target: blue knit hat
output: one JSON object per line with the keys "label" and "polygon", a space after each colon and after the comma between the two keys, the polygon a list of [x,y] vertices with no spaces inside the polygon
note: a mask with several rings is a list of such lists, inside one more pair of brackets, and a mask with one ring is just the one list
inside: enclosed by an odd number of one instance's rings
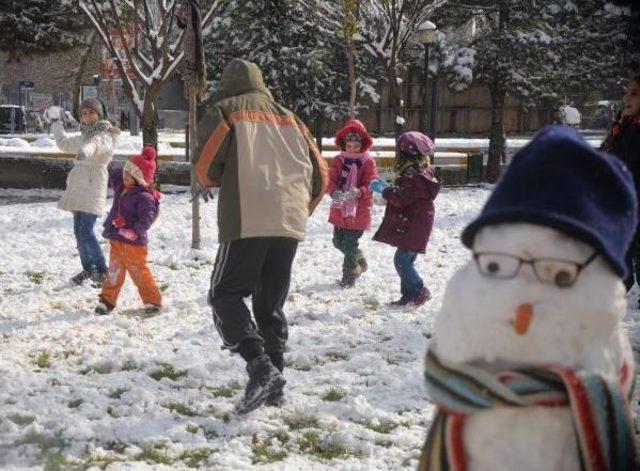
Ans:
{"label": "blue knit hat", "polygon": [[636,229],[638,204],[632,174],[617,157],[592,149],[577,131],[565,126],[547,126],[536,135],[533,140],[517,153],[476,220],[466,227],[462,235],[462,242],[470,248],[478,231],[484,226],[501,223],[526,222],[550,227],[592,246],[607,260],[614,271],[624,280],[627,272],[625,254]]}

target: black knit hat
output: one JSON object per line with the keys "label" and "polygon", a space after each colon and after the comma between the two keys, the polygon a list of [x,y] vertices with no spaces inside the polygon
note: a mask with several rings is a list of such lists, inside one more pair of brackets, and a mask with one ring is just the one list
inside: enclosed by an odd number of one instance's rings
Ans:
{"label": "black knit hat", "polygon": [[586,243],[595,248],[621,278],[625,278],[627,270],[624,256],[636,230],[638,206],[633,177],[628,169],[617,157],[593,149],[576,130],[563,126],[548,126],[540,131],[534,139],[514,156],[506,172],[495,188],[479,217],[465,228],[462,235],[462,242],[468,247],[472,247],[475,236],[482,227],[495,224],[515,222],[527,222],[550,227]]}

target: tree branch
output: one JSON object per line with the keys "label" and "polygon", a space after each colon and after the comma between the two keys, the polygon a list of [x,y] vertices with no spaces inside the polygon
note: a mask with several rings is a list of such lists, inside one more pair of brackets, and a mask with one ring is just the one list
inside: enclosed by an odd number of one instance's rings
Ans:
{"label": "tree branch", "polygon": [[125,52],[128,62],[130,66],[141,81],[148,83],[147,77],[143,74],[133,56],[128,45],[120,17],[116,9],[115,0],[109,0],[115,19],[116,25],[122,44],[122,48]]}

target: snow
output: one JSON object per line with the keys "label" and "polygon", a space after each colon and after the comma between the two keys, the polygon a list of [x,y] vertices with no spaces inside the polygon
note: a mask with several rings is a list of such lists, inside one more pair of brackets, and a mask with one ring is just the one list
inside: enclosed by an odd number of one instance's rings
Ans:
{"label": "snow", "polygon": [[[0,467],[7,470],[42,465],[55,459],[73,463],[116,461],[107,469],[186,469],[186,460],[200,449],[206,469],[227,470],[249,469],[262,448],[287,453],[285,459],[254,468],[277,470],[331,470],[415,469],[433,410],[422,383],[422,359],[449,278],[471,258],[459,240],[460,230],[476,215],[489,194],[489,187],[444,188],[436,201],[436,221],[427,253],[416,262],[435,298],[417,310],[391,310],[385,303],[399,296],[399,283],[393,267],[393,248],[371,241],[372,232],[366,232],[361,244],[371,266],[352,291],[338,289],[342,256],[332,245],[332,227],[327,222],[329,205],[326,199],[308,222],[308,239],[301,243],[294,263],[291,288],[285,309],[290,325],[289,350],[286,354],[287,402],[281,409],[266,407],[239,419],[231,413],[246,381],[242,360],[219,349],[221,345],[205,298],[217,246],[216,203],[202,206],[203,248],[197,261],[190,249],[190,205],[187,193],[164,194],[160,216],[150,232],[149,264],[164,293],[164,310],[158,317],[146,318],[138,311],[142,304],[128,279],[115,314],[102,319],[92,316],[98,291],[87,286],[71,289],[65,281],[79,269],[70,214],[55,208],[60,192],[48,190],[0,190],[0,306]],[[629,310],[627,323],[636,347],[640,347],[640,312]],[[182,376],[157,380],[149,376],[163,367],[170,364]],[[166,456],[168,466],[139,461],[145,456]],[[380,223],[385,208],[378,204],[373,207],[374,228]],[[328,459],[315,455],[331,445],[339,457]],[[326,400],[330,391],[336,400]],[[311,440],[321,444],[305,446]]]}
{"label": "snow", "polygon": [[[202,447],[213,451],[206,462],[209,469],[226,470],[248,469],[252,461],[252,435],[267,441],[279,431],[290,438],[282,447],[289,457],[264,469],[397,469],[404,463],[415,469],[431,412],[422,383],[422,357],[446,279],[469,255],[457,239],[460,229],[479,209],[489,192],[483,188],[444,189],[436,204],[438,217],[428,254],[417,262],[435,296],[432,302],[416,311],[390,310],[384,304],[399,296],[399,283],[393,268],[393,248],[372,242],[369,231],[361,241],[371,266],[354,290],[339,290],[341,254],[331,246],[332,228],[327,222],[329,204],[326,200],[308,223],[308,239],[301,244],[294,265],[290,296],[285,309],[290,323],[290,351],[286,353],[288,402],[282,409],[264,408],[240,419],[231,413],[241,393],[234,382],[246,383],[242,360],[223,351],[205,298],[217,246],[216,204],[203,205],[203,250],[208,257],[195,261],[189,248],[190,208],[187,194],[165,194],[159,219],[151,230],[150,261],[153,272],[164,291],[164,312],[147,320],[136,311],[142,304],[128,280],[115,315],[103,319],[92,316],[97,291],[89,287],[69,288],[64,282],[79,269],[71,216],[54,208],[60,192],[37,190],[0,190],[0,202],[17,198],[48,201],[0,206],[0,235],[5,242],[0,247],[0,340],[3,353],[0,364],[0,444],[12,444],[9,449],[0,447],[0,466],[4,469],[41,464],[58,450],[51,443],[64,443],[62,453],[70,461],[114,454],[130,463],[145,445],[157,445],[178,466],[182,452]],[[328,441],[345,447],[350,451],[339,459],[321,460],[299,448],[304,433],[314,430]],[[174,381],[167,378],[156,381],[149,376],[164,362],[187,374]],[[321,399],[333,388],[345,397],[334,402]],[[374,206],[374,225],[380,222],[385,208]],[[46,350],[50,366],[37,367],[38,358],[44,364]],[[152,465],[146,468],[138,461],[133,469],[160,469]],[[311,427],[295,430],[306,421]],[[116,463],[108,469],[126,469]]]}
{"label": "snow", "polygon": [[20,149],[24,148],[29,147],[30,144],[26,141],[22,139],[18,138],[14,138],[4,139],[0,138],[0,147],[7,148],[20,148]]}

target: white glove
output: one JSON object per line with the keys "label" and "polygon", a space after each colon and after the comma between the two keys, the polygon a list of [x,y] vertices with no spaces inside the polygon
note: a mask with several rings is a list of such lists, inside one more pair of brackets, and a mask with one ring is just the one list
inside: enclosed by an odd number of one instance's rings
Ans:
{"label": "white glove", "polygon": [[361,197],[362,193],[360,189],[355,187],[352,188],[343,194],[345,195],[345,200],[352,199],[356,199]]}
{"label": "white glove", "polygon": [[338,190],[334,191],[332,195],[331,194],[332,199],[336,202],[342,202],[346,200],[346,193],[341,190]]}

